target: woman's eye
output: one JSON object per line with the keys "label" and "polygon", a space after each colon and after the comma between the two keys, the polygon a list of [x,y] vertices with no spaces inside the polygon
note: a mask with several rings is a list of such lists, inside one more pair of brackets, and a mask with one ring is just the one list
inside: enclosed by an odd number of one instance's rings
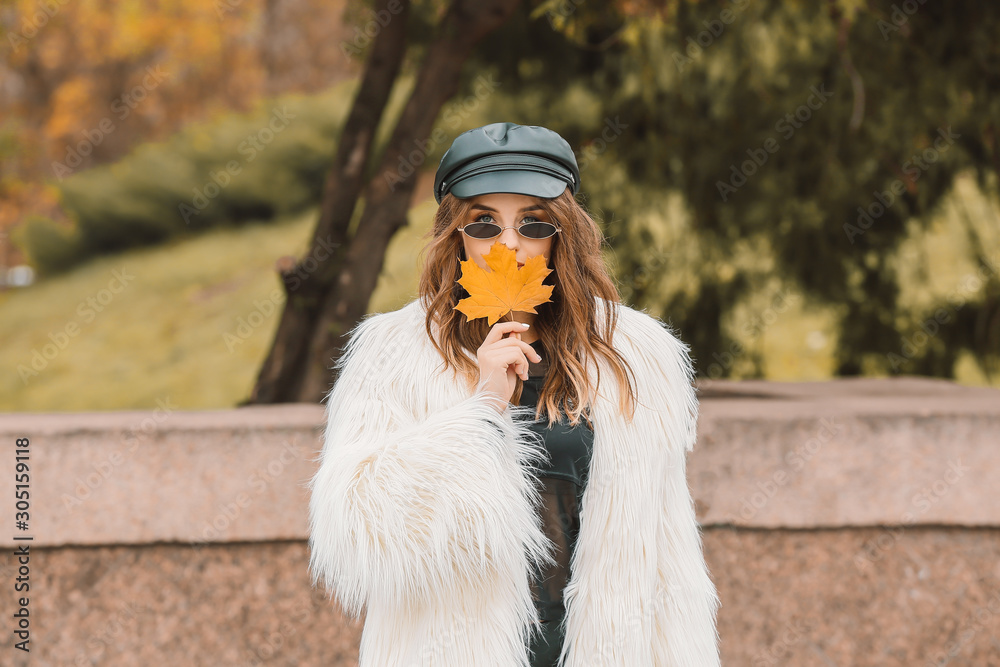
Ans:
{"label": "woman's eye", "polygon": [[[485,213],[475,218],[473,222],[483,222],[487,223],[498,224],[494,220],[491,214]],[[530,222],[542,222],[539,218],[529,215],[522,219],[521,224],[526,224]]]}

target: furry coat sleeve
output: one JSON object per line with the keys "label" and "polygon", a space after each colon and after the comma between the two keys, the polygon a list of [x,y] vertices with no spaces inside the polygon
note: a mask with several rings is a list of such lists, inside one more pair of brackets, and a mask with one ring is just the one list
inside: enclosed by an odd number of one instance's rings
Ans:
{"label": "furry coat sleeve", "polygon": [[321,579],[347,613],[358,618],[364,606],[369,607],[362,652],[370,654],[365,664],[398,664],[377,656],[392,640],[384,635],[376,647],[372,625],[384,622],[397,641],[405,643],[400,624],[373,617],[385,609],[387,614],[409,611],[411,621],[430,610],[459,606],[463,592],[473,591],[478,598],[512,601],[490,610],[490,617],[481,621],[495,645],[486,648],[498,665],[523,665],[525,634],[510,635],[509,628],[527,628],[536,622],[527,575],[528,569],[552,559],[534,507],[540,500],[526,469],[542,455],[526,429],[516,427],[512,416],[523,416],[519,409],[500,414],[478,393],[447,400],[448,408],[428,410],[428,394],[434,395],[437,374],[426,371],[416,340],[424,331],[400,312],[370,315],[355,328],[338,363],[340,374],[327,400],[327,420],[319,467],[310,485],[310,563],[314,585]]}

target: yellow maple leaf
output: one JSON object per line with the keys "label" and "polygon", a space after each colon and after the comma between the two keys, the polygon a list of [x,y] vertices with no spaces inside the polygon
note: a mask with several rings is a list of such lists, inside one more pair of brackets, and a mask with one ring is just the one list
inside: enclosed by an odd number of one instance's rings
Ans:
{"label": "yellow maple leaf", "polygon": [[471,259],[461,262],[462,276],[457,280],[468,292],[470,296],[459,301],[455,308],[466,315],[469,320],[487,316],[490,326],[512,310],[536,313],[535,306],[551,301],[553,285],[543,285],[542,281],[552,270],[547,267],[545,256],[539,255],[529,259],[521,269],[517,267],[516,252],[499,242],[495,242],[488,253],[483,257],[491,271],[487,272]]}

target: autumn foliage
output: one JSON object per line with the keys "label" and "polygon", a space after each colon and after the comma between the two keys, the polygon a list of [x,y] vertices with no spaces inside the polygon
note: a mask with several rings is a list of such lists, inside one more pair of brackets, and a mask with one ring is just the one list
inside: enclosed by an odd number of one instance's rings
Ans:
{"label": "autumn foliage", "polygon": [[0,13],[0,24],[4,37],[0,45],[0,201],[0,267],[24,261],[13,245],[2,240],[14,238],[11,232],[31,217],[48,218],[71,230],[77,222],[63,210],[60,188],[66,179],[92,167],[113,163],[141,143],[165,139],[192,121],[206,121],[224,113],[253,111],[262,99],[290,91],[312,93],[356,76],[359,64],[345,57],[340,44],[351,36],[342,19],[346,1],[294,0],[270,4],[259,0],[222,0],[208,3],[191,0],[153,0],[141,3],[128,0],[89,3],[13,0]]}
{"label": "autumn foliage", "polygon": [[486,317],[490,326],[511,311],[536,312],[534,307],[550,301],[553,285],[542,285],[543,280],[553,270],[546,267],[546,258],[540,254],[529,259],[521,269],[517,267],[515,251],[496,241],[484,258],[490,271],[486,271],[471,259],[461,262],[462,275],[458,281],[471,295],[459,301],[455,308],[471,319]]}

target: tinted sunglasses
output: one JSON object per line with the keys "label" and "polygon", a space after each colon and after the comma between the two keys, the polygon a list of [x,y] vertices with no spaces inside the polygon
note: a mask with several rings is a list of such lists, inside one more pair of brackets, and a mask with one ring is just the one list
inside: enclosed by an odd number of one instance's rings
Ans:
{"label": "tinted sunglasses", "polygon": [[[534,240],[539,240],[551,237],[562,230],[547,222],[530,222],[521,225],[515,229],[522,237]],[[475,222],[457,228],[472,238],[483,240],[491,239],[500,235],[505,228],[495,223]]]}

